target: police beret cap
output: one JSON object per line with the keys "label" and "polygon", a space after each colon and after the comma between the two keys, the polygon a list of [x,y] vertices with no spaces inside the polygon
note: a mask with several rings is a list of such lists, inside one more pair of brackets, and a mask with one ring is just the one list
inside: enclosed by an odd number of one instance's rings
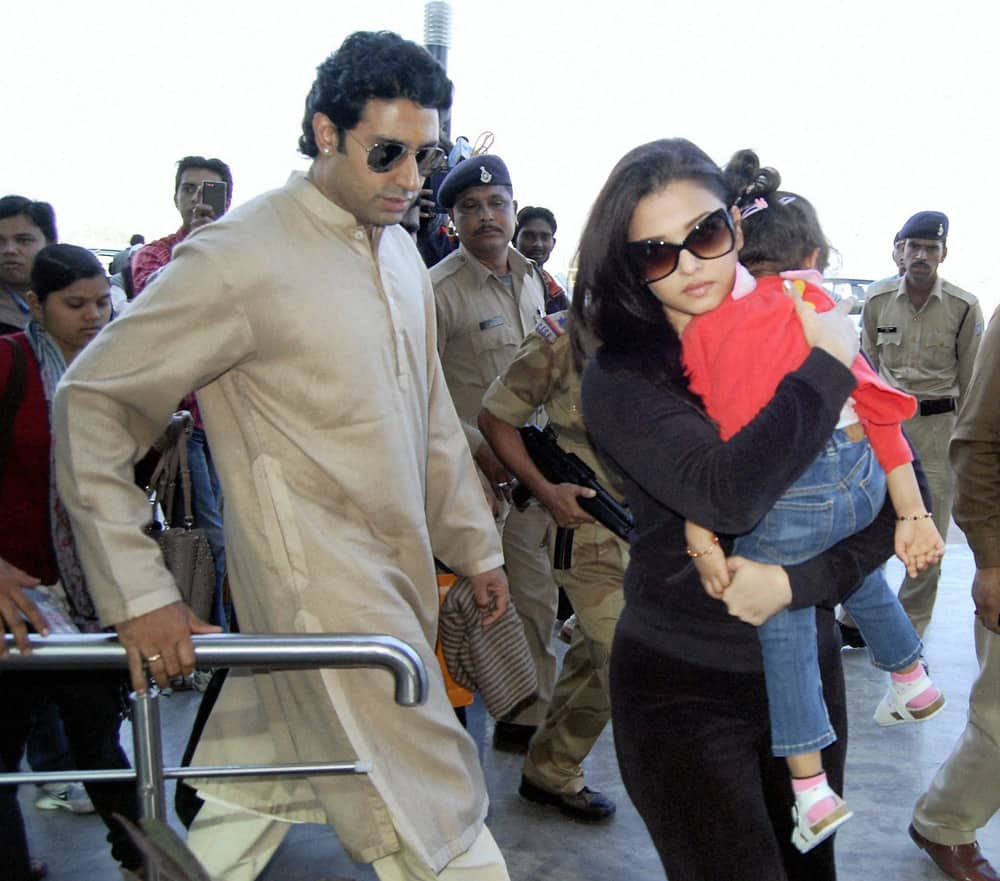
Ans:
{"label": "police beret cap", "polygon": [[899,233],[899,239],[917,239],[943,241],[947,238],[949,223],[948,217],[944,213],[933,211],[924,211],[915,214],[906,221]]}
{"label": "police beret cap", "polygon": [[491,185],[512,187],[509,173],[502,159],[494,155],[486,154],[472,156],[459,162],[448,174],[442,182],[438,192],[438,202],[445,210],[450,210],[461,193],[470,187]]}

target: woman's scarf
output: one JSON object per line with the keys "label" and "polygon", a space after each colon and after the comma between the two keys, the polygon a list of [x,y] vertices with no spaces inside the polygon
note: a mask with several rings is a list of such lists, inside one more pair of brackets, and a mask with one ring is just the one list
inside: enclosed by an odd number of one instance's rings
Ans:
{"label": "woman's scarf", "polygon": [[[57,491],[55,466],[53,452],[55,443],[53,438],[50,453],[49,508],[52,539],[57,565],[73,621],[82,632],[97,632],[101,630],[91,596],[87,587],[74,540],[70,519]],[[49,413],[50,435],[52,402],[58,383],[66,369],[66,362],[57,344],[33,317],[28,323],[25,332],[40,368],[43,387]]]}

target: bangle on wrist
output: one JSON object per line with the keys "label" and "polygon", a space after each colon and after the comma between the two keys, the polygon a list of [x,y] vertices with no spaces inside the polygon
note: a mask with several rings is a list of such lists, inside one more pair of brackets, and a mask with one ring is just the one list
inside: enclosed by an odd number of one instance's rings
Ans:
{"label": "bangle on wrist", "polygon": [[896,520],[900,522],[913,521],[920,521],[918,520],[933,518],[933,513],[926,513],[910,516],[897,516]]}
{"label": "bangle on wrist", "polygon": [[711,545],[702,551],[695,551],[689,545],[686,550],[688,555],[691,559],[696,559],[708,555],[714,551],[716,546],[719,544],[719,540],[718,536],[714,536]]}

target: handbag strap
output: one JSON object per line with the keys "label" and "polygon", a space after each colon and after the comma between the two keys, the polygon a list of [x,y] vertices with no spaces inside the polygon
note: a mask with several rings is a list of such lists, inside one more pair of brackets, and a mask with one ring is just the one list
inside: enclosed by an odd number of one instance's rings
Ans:
{"label": "handbag strap", "polygon": [[13,362],[3,398],[0,402],[0,477],[5,472],[6,460],[13,438],[14,423],[22,401],[26,378],[26,357],[22,348],[15,340],[5,336],[1,338],[11,347]]}
{"label": "handbag strap", "polygon": [[[173,523],[173,508],[178,471],[181,471],[182,491],[184,495],[185,521],[186,529],[193,523],[190,496],[190,476],[187,464],[187,441],[193,431],[193,421],[188,411],[179,411],[171,417],[171,425],[177,430],[172,443],[163,450],[149,480],[146,490],[150,503],[154,510],[158,501],[163,512],[164,522],[168,527]],[[185,490],[185,479],[188,485]]]}
{"label": "handbag strap", "polygon": [[172,445],[163,451],[151,475],[146,490],[151,506],[155,511],[156,503],[160,504],[163,514],[165,526],[170,526],[177,467],[177,456],[176,445]]}
{"label": "handbag strap", "polygon": [[184,512],[184,528],[189,531],[194,525],[192,502],[192,492],[189,465],[187,441],[190,436],[191,431],[185,431],[178,440],[177,448],[179,455],[179,464]]}

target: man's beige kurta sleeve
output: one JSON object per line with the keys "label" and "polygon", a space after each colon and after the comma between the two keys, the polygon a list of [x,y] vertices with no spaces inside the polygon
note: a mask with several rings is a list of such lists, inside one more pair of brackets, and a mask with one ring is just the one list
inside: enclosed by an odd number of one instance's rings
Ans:
{"label": "man's beige kurta sleeve", "polygon": [[[206,249],[186,242],[177,248],[193,251],[189,259],[171,262],[123,316],[112,322],[70,366],[60,384],[53,407],[56,472],[60,494],[73,519],[75,540],[102,623],[109,625],[152,611],[181,598],[154,541],[143,533],[141,526],[151,518],[145,494],[134,485],[132,464],[142,456],[162,430],[181,399],[253,353],[251,330],[227,281],[231,273]],[[194,239],[214,232],[207,228]]]}
{"label": "man's beige kurta sleeve", "polygon": [[503,558],[494,521],[472,462],[469,436],[454,430],[458,418],[444,375],[439,356],[433,294],[430,296],[427,318],[427,343],[429,400],[428,431],[427,519],[431,536],[431,545],[437,558],[454,571],[464,575],[477,575],[503,565]]}

